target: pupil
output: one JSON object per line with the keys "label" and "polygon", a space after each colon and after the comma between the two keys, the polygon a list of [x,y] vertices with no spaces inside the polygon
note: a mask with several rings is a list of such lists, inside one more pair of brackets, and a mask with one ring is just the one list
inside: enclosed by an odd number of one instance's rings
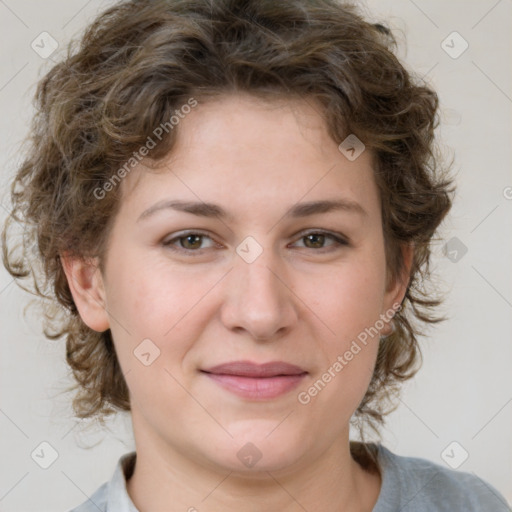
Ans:
{"label": "pupil", "polygon": [[189,235],[185,237],[186,243],[188,246],[189,244],[189,241],[191,239],[197,239],[195,244],[192,242],[190,245],[194,246],[194,248],[197,244],[197,241],[199,241],[199,246],[200,244],[200,235]]}
{"label": "pupil", "polygon": [[320,246],[323,240],[324,236],[325,235],[319,234],[321,235],[312,234],[311,235],[307,235],[307,239],[309,240],[313,239],[313,244],[317,244],[320,243]]}

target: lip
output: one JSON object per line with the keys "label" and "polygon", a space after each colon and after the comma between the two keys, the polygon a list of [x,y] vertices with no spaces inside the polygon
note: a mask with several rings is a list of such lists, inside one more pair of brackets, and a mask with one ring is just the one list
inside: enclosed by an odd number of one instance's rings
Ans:
{"label": "lip", "polygon": [[218,365],[201,371],[210,379],[223,388],[240,397],[253,400],[267,400],[278,397],[287,393],[298,386],[307,373],[304,369],[292,364],[280,361],[276,361],[260,364],[249,361],[235,361]]}

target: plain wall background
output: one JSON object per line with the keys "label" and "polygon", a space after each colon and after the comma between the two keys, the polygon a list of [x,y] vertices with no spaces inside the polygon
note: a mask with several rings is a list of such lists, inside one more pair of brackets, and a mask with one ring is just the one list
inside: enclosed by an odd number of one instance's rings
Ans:
{"label": "plain wall background", "polygon": [[[382,443],[397,454],[426,458],[444,466],[441,454],[454,440],[470,455],[458,470],[473,472],[497,488],[512,504],[512,285],[512,229],[511,117],[512,91],[511,63],[512,3],[508,0],[449,1],[401,0],[368,0],[365,4],[373,18],[388,21],[402,42],[399,54],[419,75],[424,75],[440,95],[442,114],[439,136],[448,157],[454,153],[458,187],[455,203],[441,233],[446,241],[456,237],[468,250],[456,263],[446,257],[443,240],[435,245],[434,267],[444,289],[449,293],[443,310],[450,319],[435,328],[422,341],[424,364],[418,375],[404,386],[399,408],[388,417]],[[2,265],[0,272],[1,355],[0,447],[0,511],[64,511],[82,502],[110,477],[120,455],[134,448],[129,417],[121,415],[109,424],[109,430],[83,431],[84,423],[73,418],[69,396],[60,394],[70,382],[64,359],[64,341],[49,342],[44,338],[37,312],[24,317],[22,312],[30,297],[16,286]],[[0,85],[1,123],[0,127],[1,191],[0,220],[4,219],[9,209],[6,189],[20,159],[20,142],[27,133],[35,82],[59,55],[70,38],[79,34],[95,15],[113,2],[76,0],[20,1],[6,0],[0,3],[1,72]],[[43,31],[49,32],[59,43],[59,50],[46,61],[33,51],[30,43]],[[60,455],[48,469],[41,469],[30,456],[43,440],[51,444]],[[440,43],[455,30],[470,44],[467,50],[456,59],[446,53]],[[461,39],[447,39],[452,53],[461,48]],[[455,447],[454,456],[461,457],[461,448]]]}

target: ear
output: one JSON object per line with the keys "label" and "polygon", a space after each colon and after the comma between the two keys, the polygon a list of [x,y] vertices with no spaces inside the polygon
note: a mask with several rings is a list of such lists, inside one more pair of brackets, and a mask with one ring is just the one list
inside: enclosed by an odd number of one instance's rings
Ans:
{"label": "ear", "polygon": [[[401,273],[394,278],[396,279],[390,279],[385,293],[383,302],[384,310],[382,313],[391,319],[392,318],[390,314],[393,310],[395,313],[398,308],[395,306],[401,304],[406,293],[410,280],[410,274],[412,266],[414,253],[414,248],[413,244],[403,244],[401,248],[403,264]],[[392,322],[385,322],[385,326],[381,333],[383,335],[390,335],[393,331],[392,326]]]}
{"label": "ear", "polygon": [[95,331],[102,332],[108,329],[110,325],[106,308],[106,299],[103,278],[100,271],[97,258],[85,260],[77,257],[72,257],[67,254],[61,254],[60,258],[66,278],[76,306],[82,319],[86,325]]}

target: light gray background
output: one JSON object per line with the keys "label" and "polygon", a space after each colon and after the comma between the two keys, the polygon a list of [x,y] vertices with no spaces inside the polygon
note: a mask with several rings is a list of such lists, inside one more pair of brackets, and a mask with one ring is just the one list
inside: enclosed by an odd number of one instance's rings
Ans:
{"label": "light gray background", "polygon": [[[470,455],[458,470],[473,472],[492,484],[512,503],[512,336],[511,315],[512,309],[511,264],[512,260],[511,87],[511,64],[512,2],[508,0],[448,1],[402,0],[369,0],[365,4],[374,17],[388,20],[401,38],[400,56],[439,91],[443,124],[439,132],[446,156],[455,155],[458,189],[455,204],[442,232],[445,241],[457,237],[469,250],[456,264],[444,255],[442,240],[436,245],[434,262],[445,289],[450,291],[444,310],[451,319],[432,330],[422,342],[424,366],[416,378],[405,385],[399,409],[389,417],[383,440],[387,447],[399,454],[422,457],[444,465],[442,453],[454,440],[459,444],[451,454],[456,460],[465,449]],[[73,418],[68,398],[60,393],[70,383],[64,359],[64,341],[50,342],[44,339],[37,313],[23,318],[23,308],[29,300],[1,266],[0,273],[1,356],[0,449],[0,511],[58,511],[78,505],[112,474],[118,456],[134,448],[129,417],[121,416],[109,423],[109,431],[83,431],[84,423]],[[6,190],[20,157],[20,143],[28,128],[35,82],[52,63],[69,39],[79,34],[95,15],[112,2],[75,0],[25,1],[0,0],[1,56],[0,98],[1,220],[9,209]],[[46,61],[32,50],[30,43],[43,31],[49,32],[60,44],[59,50]],[[43,441],[50,443],[60,455],[48,469],[41,469],[31,458],[32,451]],[[469,43],[469,48],[456,60],[447,54],[440,43],[455,30]]]}

